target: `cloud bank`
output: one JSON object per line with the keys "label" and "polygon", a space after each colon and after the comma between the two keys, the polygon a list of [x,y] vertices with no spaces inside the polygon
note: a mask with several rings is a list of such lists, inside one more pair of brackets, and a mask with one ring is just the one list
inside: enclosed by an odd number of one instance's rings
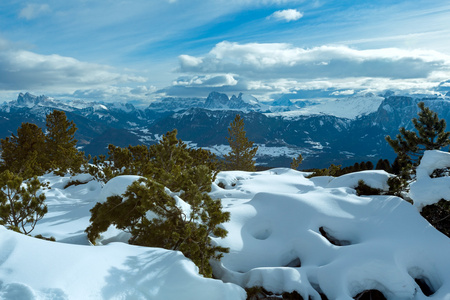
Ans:
{"label": "cloud bank", "polygon": [[[396,89],[412,91],[432,88],[450,77],[450,56],[431,50],[410,50],[395,48],[388,48],[361,50],[353,49],[347,46],[332,45],[309,48],[300,48],[284,43],[249,43],[243,44],[224,41],[216,45],[206,54],[202,56],[179,55],[179,67],[177,71],[183,74],[183,80],[176,80],[177,92],[181,91],[181,85],[193,89],[192,81],[197,81],[196,88],[202,88],[207,87],[206,80],[204,84],[196,79],[205,77],[212,78],[221,74],[232,74],[234,81],[227,82],[223,81],[221,87],[228,90],[237,87],[256,93],[280,93],[293,92],[303,89],[309,90],[316,89],[330,89],[334,95],[345,95],[352,91],[364,90],[369,91],[380,91],[388,89]],[[165,92],[171,92],[169,87]]]}
{"label": "cloud bank", "polygon": [[155,87],[136,86],[138,87],[127,87],[128,84],[133,86],[137,83],[142,83],[146,82],[146,78],[118,71],[110,66],[80,61],[74,58],[57,55],[44,55],[35,53],[27,50],[19,49],[13,46],[5,40],[0,40],[0,85],[0,90],[12,92],[29,91],[39,91],[48,95],[54,93],[67,95],[72,94],[75,96],[86,95],[91,95],[97,98],[101,95],[113,97],[127,94],[135,98],[140,95],[144,96],[154,91]]}

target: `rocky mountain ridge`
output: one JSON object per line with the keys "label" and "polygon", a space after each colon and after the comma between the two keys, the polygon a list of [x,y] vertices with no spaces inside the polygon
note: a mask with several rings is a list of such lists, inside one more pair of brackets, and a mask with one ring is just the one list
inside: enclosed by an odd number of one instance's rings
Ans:
{"label": "rocky mountain ridge", "polygon": [[[291,159],[301,153],[305,158],[302,168],[327,167],[330,163],[346,165],[369,160],[375,162],[381,158],[393,159],[395,155],[383,138],[387,135],[395,136],[400,126],[412,129],[411,119],[418,114],[417,102],[423,101],[442,118],[450,120],[450,97],[423,97],[397,96],[390,94],[338,100],[329,103],[329,107],[324,103],[320,104],[303,101],[293,102],[289,99],[271,103],[263,103],[254,98],[240,94],[229,98],[224,94],[213,92],[205,99],[198,98],[182,99],[167,98],[151,104],[146,109],[136,108],[131,104],[76,101],[66,102],[43,96],[34,96],[28,93],[20,94],[16,100],[0,104],[0,139],[9,136],[16,131],[22,122],[33,122],[43,127],[45,123],[45,115],[55,109],[63,110],[78,126],[77,137],[79,146],[88,154],[95,155],[105,153],[109,143],[124,147],[130,145],[155,143],[161,135],[173,129],[178,129],[178,137],[194,146],[207,148],[221,156],[229,151],[226,139],[228,126],[238,112],[244,118],[247,135],[259,148],[256,162],[273,166],[288,166]],[[342,105],[352,111],[351,117],[339,117],[337,106]]]}

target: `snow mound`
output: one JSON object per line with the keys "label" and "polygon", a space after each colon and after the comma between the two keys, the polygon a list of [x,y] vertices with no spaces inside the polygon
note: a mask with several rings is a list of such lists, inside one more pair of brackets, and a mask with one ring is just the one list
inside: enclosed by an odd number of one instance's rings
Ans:
{"label": "snow mound", "polygon": [[443,177],[431,178],[430,175],[436,170],[450,167],[450,153],[435,150],[425,151],[425,152],[416,171],[416,181],[410,184],[410,196],[413,200],[415,206],[420,210],[425,206],[439,202],[441,199],[450,200],[450,177]]}
{"label": "snow mound", "polygon": [[[260,286],[275,293],[297,291],[305,299],[321,299],[320,293],[324,293],[330,299],[350,299],[365,290],[378,289],[389,299],[426,299],[417,282],[421,280],[428,282],[430,290],[434,292],[435,299],[450,299],[450,262],[447,257],[450,246],[447,238],[428,224],[413,206],[396,196],[355,196],[353,188],[359,179],[363,179],[373,187],[386,189],[386,182],[390,175],[382,171],[360,172],[332,179],[327,187],[313,185],[301,172],[289,171],[267,171],[258,173],[224,172],[219,174],[217,180],[226,182],[228,187],[222,190],[223,202],[231,214],[231,220],[223,226],[230,232],[225,239],[215,241],[221,245],[230,248],[230,253],[225,254],[221,262],[214,265],[215,275],[225,281],[235,283],[244,287]],[[226,197],[234,189],[247,195],[248,201],[242,202]],[[216,190],[215,195],[221,196]]]}
{"label": "snow mound", "polygon": [[390,190],[387,182],[388,179],[393,176],[385,171],[381,170],[365,170],[367,171],[362,171],[346,174],[333,179],[328,183],[327,187],[330,188],[346,187],[353,188],[357,187],[360,180],[363,180],[365,184],[373,188],[380,189],[384,191]]}
{"label": "snow mound", "polygon": [[119,196],[126,192],[128,186],[132,184],[133,182],[143,178],[142,176],[132,175],[121,175],[123,176],[119,176],[115,177],[108,181],[102,190],[101,194],[100,194],[98,202],[102,203],[106,201],[108,197],[113,196]]}
{"label": "snow mound", "polygon": [[220,281],[201,277],[196,266],[179,252],[155,248],[138,247],[120,243],[116,243],[105,246],[94,247],[90,246],[77,246],[60,243],[44,241],[9,231],[0,225],[0,247],[2,251],[0,255],[0,299],[179,299],[182,294],[184,299],[224,299],[230,300],[245,299],[245,293],[239,286],[224,283]]}
{"label": "snow mound", "polygon": [[[382,171],[364,171],[337,177],[323,177],[305,178],[310,174],[285,168],[280,168],[259,172],[228,171],[219,173],[212,187],[211,197],[221,199],[224,209],[231,213],[230,221],[222,225],[229,232],[225,239],[213,238],[214,243],[231,249],[220,262],[213,262],[214,276],[224,281],[203,278],[198,275],[198,268],[179,252],[155,248],[133,246],[115,241],[128,241],[125,233],[112,228],[105,233],[101,242],[108,245],[94,247],[87,242],[85,230],[89,225],[90,209],[99,201],[105,201],[108,196],[121,194],[140,176],[119,176],[104,185],[86,176],[75,177],[82,183],[66,187],[67,183],[75,178],[46,175],[40,179],[49,182],[51,189],[45,191],[49,211],[32,233],[55,237],[58,242],[49,242],[18,234],[0,227],[0,299],[234,299],[246,299],[243,287],[261,286],[274,293],[297,291],[304,299],[320,300],[323,293],[329,300],[350,300],[362,291],[373,289],[382,292],[387,299],[412,300],[438,299],[450,300],[450,244],[447,238],[421,217],[416,207],[395,196],[356,196],[354,188],[361,179],[372,187],[385,189],[389,174]],[[435,167],[440,168],[449,162],[447,153],[434,151],[427,152],[419,169],[416,183],[418,191],[428,185],[437,190],[448,190],[449,182],[440,178],[429,178]],[[189,211],[190,207],[176,193],[166,190],[183,210]]]}

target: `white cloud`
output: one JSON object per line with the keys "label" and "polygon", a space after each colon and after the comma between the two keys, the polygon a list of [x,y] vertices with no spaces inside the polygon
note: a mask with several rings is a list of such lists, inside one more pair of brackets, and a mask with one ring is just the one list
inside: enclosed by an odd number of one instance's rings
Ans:
{"label": "white cloud", "polygon": [[197,76],[188,77],[184,77],[180,78],[173,82],[173,86],[178,86],[193,87],[197,86],[208,87],[219,87],[230,86],[234,86],[239,82],[230,74],[219,74],[215,75]]}
{"label": "white cloud", "polygon": [[337,96],[344,95],[351,95],[355,94],[355,91],[351,89],[351,90],[336,91],[330,94],[333,95]]}
{"label": "white cloud", "polygon": [[152,93],[156,92],[157,88],[154,86],[137,86],[137,87],[130,90],[130,93],[134,95],[148,95]]}
{"label": "white cloud", "polygon": [[[181,94],[183,86],[191,91],[195,88],[201,90],[215,86],[208,83],[206,79],[225,74],[233,74],[233,78],[238,82],[234,85],[217,85],[216,91],[248,91],[266,98],[268,94],[285,93],[294,93],[301,90],[316,90],[323,89],[328,90],[327,96],[332,93],[340,95],[357,93],[362,90],[367,91],[382,91],[388,89],[408,91],[423,91],[437,87],[439,83],[450,78],[450,56],[436,51],[418,49],[414,50],[391,48],[360,50],[344,46],[336,46],[330,45],[311,48],[301,48],[283,43],[250,43],[244,44],[225,42],[219,43],[206,54],[198,57],[186,55],[180,56],[178,72],[188,75],[175,82],[176,92]],[[168,87],[165,91],[169,94],[172,90]]]}
{"label": "white cloud", "polygon": [[179,72],[201,73],[205,74],[216,73],[230,73],[258,78],[293,78],[298,79],[360,77],[413,78],[427,78],[431,73],[444,70],[448,71],[450,67],[450,56],[435,51],[423,50],[408,50],[393,48],[362,50],[353,49],[346,46],[324,46],[304,49],[281,43],[270,43],[266,44],[254,43],[242,44],[226,42],[220,42],[209,53],[202,57],[181,56]]}
{"label": "white cloud", "polygon": [[18,17],[28,20],[34,19],[49,12],[50,12],[50,8],[48,4],[29,4],[21,10]]}
{"label": "white cloud", "polygon": [[300,11],[293,9],[285,9],[287,10],[282,10],[274,12],[269,18],[273,18],[277,20],[284,21],[288,22],[295,21],[303,17],[303,13],[300,12]]}
{"label": "white cloud", "polygon": [[0,82],[0,89],[7,90],[26,90],[45,87],[58,89],[67,88],[77,88],[81,86],[96,86],[106,84],[115,84],[127,82],[144,82],[146,78],[116,72],[110,67],[92,63],[82,62],[73,58],[56,55],[42,55],[23,50],[8,50],[4,49],[0,51],[0,76],[2,79]]}
{"label": "white cloud", "polygon": [[0,39],[0,94],[9,96],[15,93],[29,91],[33,93],[59,96],[92,98],[106,100],[126,100],[145,99],[156,90],[156,87],[141,85],[148,80],[141,76],[134,75],[129,72],[116,70],[110,66],[80,61],[74,58],[57,55],[43,55],[20,49],[7,41]]}
{"label": "white cloud", "polygon": [[182,67],[195,67],[201,64],[203,59],[187,55],[180,55],[179,58],[180,63]]}

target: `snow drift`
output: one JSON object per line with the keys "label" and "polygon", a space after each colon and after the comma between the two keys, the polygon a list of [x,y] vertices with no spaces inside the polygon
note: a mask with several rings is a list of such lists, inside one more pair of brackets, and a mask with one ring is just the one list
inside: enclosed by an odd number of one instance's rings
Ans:
{"label": "snow drift", "polygon": [[[111,230],[104,238],[102,247],[89,245],[84,231],[89,224],[90,209],[109,195],[122,193],[135,178],[122,175],[104,185],[85,175],[60,177],[49,174],[40,178],[50,182],[51,189],[46,192],[49,213],[40,221],[32,233],[56,237],[56,242],[40,240],[0,228],[0,299],[246,299],[244,287],[260,286],[275,293],[296,291],[306,299],[320,300],[323,293],[330,299],[350,299],[364,290],[375,289],[381,291],[387,299],[429,299],[450,300],[450,244],[448,238],[433,228],[418,212],[418,208],[442,196],[432,191],[447,191],[449,184],[448,178],[429,178],[433,168],[445,166],[450,161],[448,152],[428,152],[417,172],[417,182],[410,187],[415,206],[393,196],[357,196],[354,188],[360,178],[372,187],[385,189],[389,174],[381,171],[367,171],[345,175],[337,178],[325,177],[306,178],[307,173],[281,168],[260,172],[227,171],[219,173],[210,194],[214,198],[220,198],[225,209],[231,212],[231,220],[223,225],[229,232],[225,239],[213,239],[217,243],[231,249],[220,262],[213,263],[215,276],[222,280],[206,279],[199,275],[196,266],[180,253],[162,249],[133,246],[116,241],[125,241],[123,232]],[[73,179],[79,180],[83,184],[64,187]],[[181,198],[178,205],[184,205]]]}

